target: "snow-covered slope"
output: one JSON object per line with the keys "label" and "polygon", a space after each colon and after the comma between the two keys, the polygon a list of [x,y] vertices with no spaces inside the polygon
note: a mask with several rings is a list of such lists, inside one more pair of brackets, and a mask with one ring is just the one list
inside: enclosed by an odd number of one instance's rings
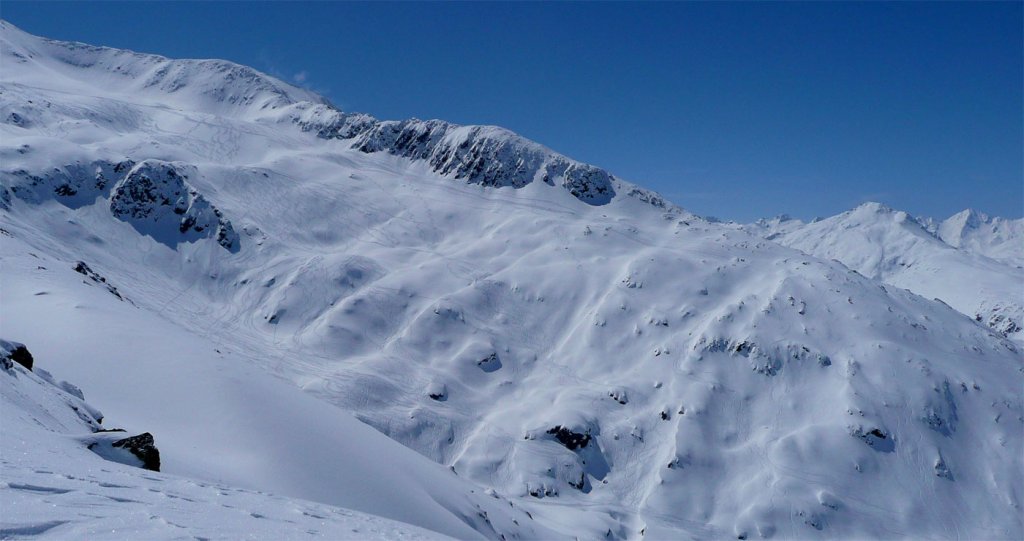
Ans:
{"label": "snow-covered slope", "polygon": [[1013,221],[989,218],[965,211],[941,223],[937,228],[941,238],[932,233],[935,229],[901,211],[894,210],[878,203],[866,203],[856,208],[833,217],[806,224],[792,219],[762,220],[745,228],[768,239],[819,257],[837,260],[864,275],[914,292],[928,298],[938,298],[963,313],[1010,337],[1024,339],[1024,269],[986,257],[994,253],[1003,253],[1012,260],[1012,251],[1024,244],[1024,235],[1015,229]]}
{"label": "snow-covered slope", "polygon": [[[460,538],[473,538],[476,531],[508,533],[520,532],[531,537],[543,537],[544,529],[534,529],[526,512],[504,500],[485,495],[483,490],[389,439],[335,407],[298,392],[296,388],[258,369],[245,352],[227,350],[218,336],[196,330],[189,331],[162,318],[159,306],[147,305],[146,294],[134,288],[127,277],[112,278],[88,263],[67,261],[32,249],[15,233],[0,240],[4,278],[2,331],[31,345],[37,359],[43,359],[82,386],[94,404],[130,427],[144,427],[158,438],[163,472],[244,488],[317,501],[392,518]],[[13,441],[4,423],[4,445]],[[3,455],[19,453],[2,446]],[[210,240],[215,250],[229,252]]]}
{"label": "snow-covered slope", "polygon": [[1018,267],[1024,266],[1024,219],[1009,219],[989,216],[971,209],[967,209],[950,217],[939,223],[932,222],[933,226],[930,230],[949,245],[988,257]]}
{"label": "snow-covered slope", "polygon": [[[167,108],[156,90],[135,100],[41,53],[35,63],[0,72],[0,178],[6,193],[1,217],[4,312],[0,334],[30,343],[106,411],[158,435],[167,472],[372,512],[456,537],[660,539],[715,538],[1016,538],[1022,534],[1022,357],[1017,345],[941,303],[923,298],[731,227],[701,220],[626,182],[502,130],[417,121],[388,122],[341,112],[317,98],[262,105],[215,106],[207,93],[167,93]],[[42,51],[42,42],[6,25],[3,39]],[[127,178],[144,163],[149,182]],[[347,409],[383,434],[348,418]],[[219,231],[238,233],[226,247]],[[63,51],[83,46],[46,43]]]}
{"label": "snow-covered slope", "polygon": [[143,470],[136,457],[116,444],[127,434],[102,428],[98,411],[84,402],[82,392],[67,382],[58,383],[38,365],[33,372],[7,358],[14,346],[25,346],[0,340],[0,409],[3,413],[0,472],[4,481],[0,488],[0,538],[13,539],[40,536],[68,539],[146,539],[175,538],[236,539],[259,537],[269,539],[327,538],[332,539],[439,539],[440,535],[408,525],[326,505],[279,497]]}

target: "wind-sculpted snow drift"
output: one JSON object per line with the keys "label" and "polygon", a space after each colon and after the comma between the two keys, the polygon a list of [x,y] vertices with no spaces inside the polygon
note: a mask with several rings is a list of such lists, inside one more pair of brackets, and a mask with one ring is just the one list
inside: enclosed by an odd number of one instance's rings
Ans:
{"label": "wind-sculpted snow drift", "polygon": [[[459,537],[657,539],[714,538],[1020,538],[1022,527],[1022,354],[1014,342],[944,304],[881,283],[836,262],[816,258],[729,226],[703,220],[593,166],[582,165],[504,130],[417,120],[390,122],[338,111],[320,98],[244,68],[214,61],[179,61],[30,37],[5,23],[0,91],[2,182],[8,194],[1,221],[5,313],[2,334],[31,343],[108,410],[158,434],[165,471],[363,510]],[[54,172],[70,164],[96,164],[107,184],[98,189],[91,165],[76,195],[60,194]],[[113,190],[143,164],[149,168],[138,189]],[[228,247],[219,241],[222,222],[238,235]],[[175,73],[173,84],[146,84],[159,72]],[[48,339],[47,324],[60,324],[62,340]],[[178,231],[189,215],[204,229]],[[82,261],[101,281],[72,270]],[[390,439],[345,416],[346,409]]]}

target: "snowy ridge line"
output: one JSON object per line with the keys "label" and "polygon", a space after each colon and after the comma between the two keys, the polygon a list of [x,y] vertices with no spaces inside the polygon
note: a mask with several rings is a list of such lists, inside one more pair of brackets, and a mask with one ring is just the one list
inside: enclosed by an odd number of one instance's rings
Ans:
{"label": "snowy ridge line", "polygon": [[[605,205],[620,191],[656,207],[673,208],[660,195],[622,181],[601,168],[575,161],[501,127],[490,126],[461,126],[438,120],[380,121],[366,114],[341,112],[324,97],[289,84],[251,68],[222,60],[173,60],[161,56],[31,36],[0,19],[0,46],[12,65],[41,63],[57,69],[63,76],[103,87],[117,87],[170,104],[188,100],[193,107],[198,103],[208,112],[267,122],[286,120],[322,138],[351,140],[351,147],[365,153],[382,152],[415,160],[425,160],[436,173],[483,186],[520,188],[535,181],[560,186],[578,199],[592,205]],[[12,111],[5,113],[5,122],[18,124],[31,115]],[[140,160],[151,156],[132,156]]]}
{"label": "snowy ridge line", "polygon": [[299,102],[326,103],[325,99],[317,94],[294,86],[246,66],[220,59],[171,59],[158,55],[39,37],[26,33],[4,20],[0,20],[0,46],[8,62],[25,65],[37,63],[51,72],[80,81],[85,80],[102,89],[113,83],[126,94],[178,94],[191,98],[220,112],[262,111],[275,109]]}
{"label": "snowy ridge line", "polygon": [[[461,126],[438,120],[381,121],[362,114],[346,114],[326,105],[304,111],[293,119],[303,130],[315,132],[319,137],[351,140],[351,147],[364,153],[385,152],[410,159],[426,161],[432,170],[439,174],[485,186],[520,188],[534,181],[562,187],[575,197],[589,204],[600,205],[608,203],[616,194],[617,179],[602,169],[575,161],[503,128],[492,126]],[[666,206],[661,198],[648,195],[648,201],[657,206]],[[642,193],[635,187],[630,195]]]}
{"label": "snowy ridge line", "polygon": [[624,181],[598,167],[573,160],[542,145],[498,126],[476,125],[463,126],[440,120],[422,120],[382,121],[363,113],[345,113],[329,104],[301,104],[294,105],[288,117],[304,131],[312,132],[323,139],[339,139],[349,141],[352,148],[365,153],[384,152],[409,159],[426,161],[435,173],[485,186],[521,188],[535,181],[560,186],[578,199],[591,205],[605,205],[620,192],[656,207],[678,212],[683,210],[668,202],[659,194]]}

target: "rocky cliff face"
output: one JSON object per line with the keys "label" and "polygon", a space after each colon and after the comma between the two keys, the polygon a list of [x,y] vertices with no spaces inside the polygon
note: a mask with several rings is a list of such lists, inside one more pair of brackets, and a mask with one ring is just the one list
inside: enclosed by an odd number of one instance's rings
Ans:
{"label": "rocky cliff face", "polygon": [[428,162],[432,170],[440,174],[486,186],[519,188],[538,180],[548,184],[561,186],[575,197],[589,204],[598,205],[607,203],[616,194],[611,175],[596,167],[576,162],[503,129],[489,126],[459,126],[436,120],[426,121],[409,120],[378,122],[354,137],[353,148],[366,153],[381,152]]}
{"label": "rocky cliff face", "polygon": [[238,235],[228,220],[186,181],[188,175],[181,166],[156,160],[147,160],[138,164],[120,181],[113,187],[109,204],[111,213],[117,218],[130,223],[141,232],[152,236],[157,240],[173,246],[180,240],[193,240],[204,237],[212,237],[223,247],[230,251],[238,251]]}
{"label": "rocky cliff face", "polygon": [[[433,172],[482,186],[520,188],[536,181],[562,187],[579,200],[592,205],[606,205],[616,194],[617,179],[605,170],[573,160],[505,129],[493,126],[462,126],[438,120],[381,121],[367,115],[343,113],[328,105],[297,104],[292,108],[290,119],[305,131],[315,132],[320,138],[350,140],[352,148],[365,153],[383,152],[410,159],[426,161]],[[665,202],[650,192],[630,186],[626,194],[663,207]]]}
{"label": "rocky cliff face", "polygon": [[[180,242],[191,242],[210,237],[228,251],[235,252],[239,249],[239,237],[228,219],[186,180],[196,172],[194,167],[151,159],[136,163],[131,159],[83,161],[78,161],[36,172],[21,168],[0,171],[4,190],[24,201],[35,204],[54,199],[66,207],[75,209],[94,204],[99,200],[106,202],[113,216],[132,225],[139,231],[172,248]],[[9,194],[5,199],[4,207],[9,207]]]}

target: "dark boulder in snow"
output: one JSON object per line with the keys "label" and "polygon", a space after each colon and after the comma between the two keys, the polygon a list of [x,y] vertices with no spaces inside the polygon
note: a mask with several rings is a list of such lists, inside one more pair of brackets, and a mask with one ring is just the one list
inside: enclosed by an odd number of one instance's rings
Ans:
{"label": "dark boulder in snow", "polygon": [[239,238],[232,225],[217,208],[212,205],[186,181],[191,171],[171,163],[157,160],[147,160],[138,164],[120,181],[113,187],[110,200],[110,210],[114,216],[129,223],[139,231],[173,248],[181,241],[191,242],[203,238],[213,237],[221,246],[232,252],[239,250]]}
{"label": "dark boulder in snow", "polygon": [[941,456],[936,459],[934,463],[934,467],[935,475],[939,477],[947,479],[951,481],[954,481],[954,476]]}
{"label": "dark boulder in snow", "polygon": [[[65,381],[58,381],[47,371],[34,365],[33,358],[24,344],[0,339],[0,374],[3,374],[1,411],[6,415],[20,415],[43,427],[52,422],[59,431],[68,430],[87,448],[106,460],[157,471],[160,467],[160,455],[149,432],[126,438],[122,437],[124,431],[120,429],[106,429],[102,426],[103,414],[83,400],[84,396],[79,388]],[[80,435],[84,431],[89,435]]]}
{"label": "dark boulder in snow", "polygon": [[125,438],[117,437],[125,431],[121,429],[114,429],[110,430],[96,430],[90,439],[87,448],[106,460],[135,467],[139,467],[153,471],[160,471],[160,454],[155,444],[154,437],[148,432]]}
{"label": "dark boulder in snow", "polygon": [[19,364],[31,371],[33,368],[34,360],[32,355],[24,344],[0,340],[0,349],[1,357],[4,369],[9,369],[13,367],[13,363]]}
{"label": "dark boulder in snow", "polygon": [[547,433],[555,436],[555,439],[569,450],[573,450],[585,448],[589,443],[591,439],[590,435],[586,433],[578,433],[560,425],[556,426],[548,430]]}
{"label": "dark boulder in snow", "polygon": [[427,389],[427,395],[433,400],[442,402],[448,400],[448,392],[447,387],[445,384],[438,382],[432,382]]}
{"label": "dark boulder in snow", "polygon": [[874,449],[883,452],[893,452],[895,449],[895,443],[892,435],[880,428],[876,428],[867,429],[861,426],[850,429],[852,435],[860,439]]}
{"label": "dark boulder in snow", "polygon": [[491,373],[498,370],[503,366],[496,352],[492,352],[491,354],[478,361],[477,362],[477,366],[485,372]]}
{"label": "dark boulder in snow", "polygon": [[115,441],[111,445],[115,448],[121,448],[126,449],[142,461],[142,467],[149,470],[156,471],[160,471],[160,459],[159,450],[156,448],[153,436],[147,432],[142,434]]}

